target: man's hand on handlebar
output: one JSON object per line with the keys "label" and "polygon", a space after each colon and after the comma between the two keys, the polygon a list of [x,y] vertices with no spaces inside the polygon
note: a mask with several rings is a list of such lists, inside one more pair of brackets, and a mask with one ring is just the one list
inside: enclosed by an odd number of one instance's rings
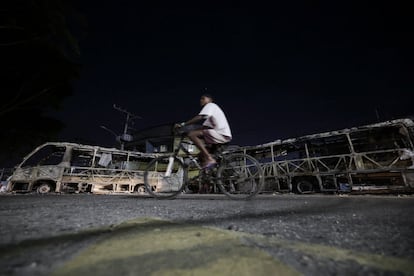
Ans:
{"label": "man's hand on handlebar", "polygon": [[174,126],[174,128],[178,129],[176,128],[183,128],[181,127],[185,126],[185,122],[181,122],[183,123],[176,123]]}

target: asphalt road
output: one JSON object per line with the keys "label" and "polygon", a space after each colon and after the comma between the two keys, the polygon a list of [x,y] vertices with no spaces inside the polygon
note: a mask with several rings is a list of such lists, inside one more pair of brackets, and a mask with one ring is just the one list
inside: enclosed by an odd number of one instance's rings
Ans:
{"label": "asphalt road", "polygon": [[[88,271],[104,275],[122,275],[117,272],[123,269],[123,275],[147,275],[158,267],[163,267],[163,275],[168,275],[169,263],[174,266],[175,275],[207,274],[204,269],[216,269],[222,275],[238,274],[237,269],[243,268],[244,275],[250,275],[248,268],[256,270],[255,275],[291,275],[414,275],[414,196],[332,195],[261,195],[251,201],[232,201],[220,195],[186,195],[173,200],[160,200],[132,195],[105,195],[73,194],[69,195],[0,195],[0,275],[77,275]],[[160,258],[167,260],[161,264],[148,261]],[[219,263],[224,257],[233,259]],[[177,258],[184,263],[177,265]],[[210,264],[201,268],[203,262]],[[169,256],[164,256],[168,247]],[[196,240],[186,239],[195,236]]]}

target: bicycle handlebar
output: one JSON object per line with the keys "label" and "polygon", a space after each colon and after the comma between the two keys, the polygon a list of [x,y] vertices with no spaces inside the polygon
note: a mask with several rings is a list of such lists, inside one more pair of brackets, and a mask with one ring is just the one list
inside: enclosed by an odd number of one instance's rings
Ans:
{"label": "bicycle handlebar", "polygon": [[185,129],[185,126],[181,127],[175,127],[174,125],[173,129],[173,133],[174,135],[178,135],[182,136],[187,134],[190,131],[187,129]]}
{"label": "bicycle handlebar", "polygon": [[185,135],[189,133],[190,131],[200,129],[202,128],[202,126],[197,124],[190,124],[188,125],[187,125],[179,127],[175,127],[175,124],[173,127],[173,133],[176,135]]}

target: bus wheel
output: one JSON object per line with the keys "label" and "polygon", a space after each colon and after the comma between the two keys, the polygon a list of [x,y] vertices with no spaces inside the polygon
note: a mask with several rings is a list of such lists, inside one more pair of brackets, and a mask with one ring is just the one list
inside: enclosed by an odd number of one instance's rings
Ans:
{"label": "bus wheel", "polygon": [[312,193],[314,192],[314,188],[312,183],[309,181],[305,180],[301,180],[296,184],[296,188],[298,192],[298,193],[303,194],[307,194]]}
{"label": "bus wheel", "polygon": [[146,189],[144,185],[139,185],[136,190],[138,194],[144,194],[146,193]]}
{"label": "bus wheel", "polygon": [[37,188],[36,190],[38,194],[46,194],[51,192],[52,190],[52,185],[48,183],[44,182],[42,182]]}

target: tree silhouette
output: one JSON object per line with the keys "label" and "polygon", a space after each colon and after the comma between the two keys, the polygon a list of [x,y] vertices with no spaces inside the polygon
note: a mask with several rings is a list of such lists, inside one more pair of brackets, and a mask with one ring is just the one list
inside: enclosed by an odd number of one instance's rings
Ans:
{"label": "tree silhouette", "polygon": [[80,53],[78,43],[74,35],[74,30],[83,28],[81,15],[75,11],[68,1],[60,0],[7,0],[0,3],[0,53],[2,73],[0,84],[2,95],[0,103],[0,165],[7,166],[36,146],[46,141],[55,139],[60,130],[64,127],[63,123],[49,116],[49,111],[60,108],[64,99],[72,94],[74,80],[79,77],[80,71],[79,57]]}

